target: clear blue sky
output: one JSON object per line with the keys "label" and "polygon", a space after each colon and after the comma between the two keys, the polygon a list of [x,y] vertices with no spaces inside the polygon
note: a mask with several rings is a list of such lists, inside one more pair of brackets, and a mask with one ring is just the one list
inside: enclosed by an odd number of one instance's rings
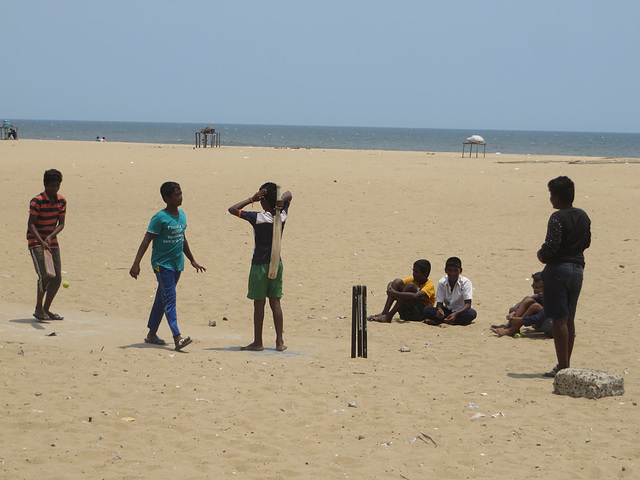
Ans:
{"label": "clear blue sky", "polygon": [[85,0],[2,0],[0,14],[0,119],[38,119],[260,124],[630,132],[640,132],[640,0],[593,1],[484,1],[244,0],[211,1]]}

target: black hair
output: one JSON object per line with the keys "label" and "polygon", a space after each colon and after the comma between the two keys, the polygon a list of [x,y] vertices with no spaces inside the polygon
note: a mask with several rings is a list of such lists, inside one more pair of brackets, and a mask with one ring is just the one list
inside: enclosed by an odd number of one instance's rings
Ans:
{"label": "black hair", "polygon": [[456,267],[462,269],[462,264],[461,260],[457,257],[451,257],[446,260],[445,266],[445,270],[448,267]]}
{"label": "black hair", "polygon": [[44,185],[48,185],[53,182],[62,182],[63,177],[60,171],[56,169],[50,169],[45,171],[43,182],[44,180]]}
{"label": "black hair", "polygon": [[424,274],[428,277],[431,271],[431,265],[429,261],[425,259],[421,259],[414,262],[414,267]]}
{"label": "black hair", "polygon": [[532,275],[532,281],[535,283],[541,281],[542,281],[542,272],[537,272],[533,274]]}
{"label": "black hair", "polygon": [[260,187],[260,190],[266,189],[266,194],[265,192],[264,198],[270,206],[271,208],[275,208],[276,204],[277,189],[277,185],[273,182],[267,182]]}
{"label": "black hair", "polygon": [[169,197],[174,193],[176,189],[180,189],[180,185],[176,182],[169,181],[162,184],[160,191],[162,198]]}
{"label": "black hair", "polygon": [[575,187],[573,181],[569,178],[565,176],[560,176],[549,181],[548,186],[549,192],[554,196],[558,196],[560,200],[563,204],[572,204],[574,200],[575,194]]}

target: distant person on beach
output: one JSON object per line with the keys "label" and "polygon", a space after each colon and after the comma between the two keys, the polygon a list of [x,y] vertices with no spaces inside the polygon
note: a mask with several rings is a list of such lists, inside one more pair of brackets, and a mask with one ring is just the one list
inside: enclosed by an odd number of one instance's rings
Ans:
{"label": "distant person on beach", "polygon": [[[263,344],[262,333],[266,300],[268,298],[273,317],[276,334],[276,351],[283,351],[287,348],[284,344],[283,335],[283,314],[281,306],[283,269],[282,261],[280,261],[279,268],[275,279],[269,279],[268,275],[271,253],[274,217],[277,208],[281,209],[282,228],[284,228],[292,198],[291,192],[287,191],[277,200],[277,187],[275,183],[269,182],[262,185],[257,193],[246,199],[228,208],[229,213],[249,222],[253,227],[255,245],[249,277],[247,297],[254,301],[254,339],[252,343],[241,348],[241,350],[260,351],[264,349]],[[242,210],[259,201],[264,211],[260,212]]]}
{"label": "distant person on beach", "polygon": [[104,137],[103,136],[100,140],[100,142],[106,142],[106,138]]}
{"label": "distant person on beach", "polygon": [[412,276],[407,278],[397,278],[388,284],[386,290],[387,298],[383,309],[381,313],[368,317],[369,320],[387,323],[391,322],[395,314],[398,313],[401,319],[407,321],[424,321],[426,318],[424,311],[426,307],[432,307],[435,303],[436,294],[434,284],[428,279],[431,269],[431,265],[429,261],[425,259],[420,259],[413,263]]}
{"label": "distant person on beach", "polygon": [[[65,318],[51,311],[51,305],[60,287],[62,276],[60,251],[57,236],[64,229],[67,204],[65,197],[58,194],[63,179],[61,172],[55,169],[45,170],[43,182],[45,190],[30,200],[27,235],[28,247],[38,276],[36,305],[33,315],[38,321],[55,320],[61,320]],[[55,273],[46,270],[45,257],[50,253],[53,263]]]}
{"label": "distant person on beach", "polygon": [[97,136],[96,139],[96,141],[100,142],[101,140],[99,136]]}
{"label": "distant person on beach", "polygon": [[163,316],[166,316],[173,338],[176,350],[181,350],[193,341],[190,337],[183,338],[177,324],[176,295],[176,287],[184,267],[184,256],[186,256],[197,272],[205,272],[206,268],[198,264],[192,254],[185,233],[187,226],[185,213],[177,207],[182,206],[183,196],[180,185],[175,182],[165,182],[160,189],[163,200],[166,204],[166,208],[155,214],[152,218],[146,233],[137,252],[135,259],[129,273],[136,280],[140,272],[140,263],[150,243],[152,243],[151,265],[156,276],[158,287],[147,325],[149,330],[144,342],[157,345],[166,345],[165,341],[158,337],[157,332]]}
{"label": "distant person on beach", "polygon": [[575,192],[575,185],[567,176],[560,176],[549,181],[550,202],[556,211],[550,216],[545,240],[537,254],[539,260],[545,264],[542,275],[545,304],[544,309],[548,317],[552,318],[554,342],[558,364],[544,376],[554,377],[558,371],[570,367],[570,360],[575,340],[575,317],[577,304],[583,281],[584,263],[584,250],[590,246],[591,240],[590,219],[583,210],[573,207]]}
{"label": "distant person on beach", "polygon": [[532,275],[533,282],[531,286],[534,292],[533,295],[525,297],[522,301],[511,307],[507,316],[507,323],[500,325],[492,325],[490,330],[495,333],[500,337],[507,335],[512,336],[519,332],[523,326],[531,327],[537,331],[544,332],[548,337],[552,338],[553,336],[551,320],[546,318],[544,311],[544,302],[543,291],[542,272],[538,272]]}
{"label": "distant person on beach", "polygon": [[432,325],[439,325],[443,323],[454,325],[469,325],[477,317],[477,313],[472,307],[473,289],[471,281],[467,278],[461,275],[462,271],[462,265],[461,260],[457,257],[450,257],[445,264],[445,271],[446,275],[440,279],[437,287],[436,298],[436,307],[426,307],[425,310],[426,323]]}

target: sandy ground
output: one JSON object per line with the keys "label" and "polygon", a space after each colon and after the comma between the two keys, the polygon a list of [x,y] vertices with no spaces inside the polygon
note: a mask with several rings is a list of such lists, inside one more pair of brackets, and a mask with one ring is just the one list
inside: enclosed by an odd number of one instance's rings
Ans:
{"label": "sandy ground", "polygon": [[[0,365],[2,372],[0,479],[74,479],[221,478],[274,479],[310,478],[351,479],[639,478],[640,377],[638,276],[640,272],[638,159],[620,159],[495,155],[461,159],[459,153],[394,152],[247,148],[194,149],[186,146],[20,140],[0,142],[0,168],[7,207],[1,221],[4,241],[0,257]],[[541,268],[534,255],[542,242],[551,208],[545,183],[557,175],[569,175],[577,184],[576,202],[592,219],[593,242],[586,254],[585,282],[579,305],[573,366],[604,370],[624,375],[626,394],[594,401],[553,395],[552,381],[540,375],[556,364],[552,341],[526,331],[521,339],[497,338],[488,327],[503,321],[509,307],[530,293],[531,274]],[[384,302],[387,281],[409,275],[414,259],[430,259],[434,283],[442,276],[446,257],[461,256],[465,275],[472,280],[478,319],[469,327],[436,327],[414,323],[368,324],[368,359],[350,359],[351,285],[367,284],[369,292],[368,313],[378,313]],[[146,254],[138,281],[127,274],[152,214],[164,207],[158,189],[166,179],[181,182],[189,227],[186,233],[196,258],[209,271],[199,274],[187,264],[178,289],[179,325],[196,341],[183,352],[144,344],[145,326],[156,284]],[[253,242],[250,225],[229,215],[226,208],[254,193],[263,182],[272,180],[291,190],[294,196],[283,241],[285,338],[289,350],[278,354],[269,312],[265,324],[265,351],[239,352],[252,338],[252,303],[244,297]],[[36,281],[25,238],[29,199],[42,190],[42,173],[56,167],[65,174],[61,192],[68,200],[67,225],[60,237],[64,275],[71,288],[60,290],[52,310],[65,315],[65,321],[38,323],[32,318]],[[170,340],[169,328],[163,322],[159,335]]]}

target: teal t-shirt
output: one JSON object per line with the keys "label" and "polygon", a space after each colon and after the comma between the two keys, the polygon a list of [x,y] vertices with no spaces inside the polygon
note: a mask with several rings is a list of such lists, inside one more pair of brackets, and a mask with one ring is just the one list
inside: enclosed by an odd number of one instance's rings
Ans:
{"label": "teal t-shirt", "polygon": [[184,268],[184,257],[183,248],[185,232],[187,225],[186,217],[184,212],[180,210],[177,216],[172,215],[165,210],[161,210],[152,217],[148,229],[149,232],[155,235],[153,239],[151,262],[153,268],[162,267],[181,272]]}

